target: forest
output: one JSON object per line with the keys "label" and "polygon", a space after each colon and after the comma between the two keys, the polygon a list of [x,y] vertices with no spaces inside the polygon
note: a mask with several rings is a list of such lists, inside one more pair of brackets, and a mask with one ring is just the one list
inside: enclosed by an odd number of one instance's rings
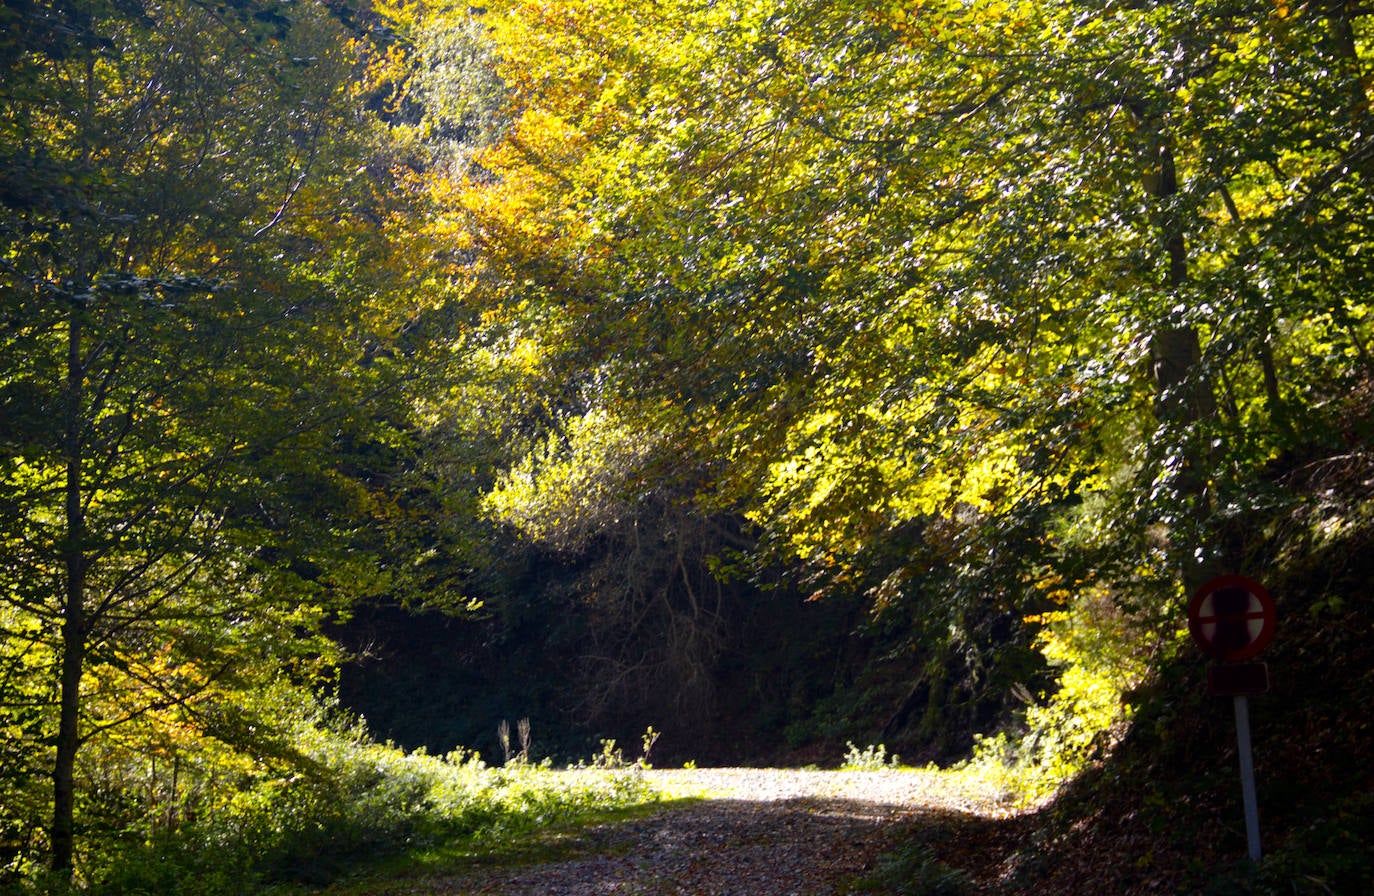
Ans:
{"label": "forest", "polygon": [[[1068,863],[1074,832],[1097,847],[1174,832],[1152,855],[1177,892],[1360,894],[1374,877],[1374,588],[1374,8],[1357,0],[340,0],[0,0],[0,893],[205,894],[328,883],[355,857],[461,836],[498,838],[640,800],[639,784],[613,775],[572,791],[533,780],[552,764],[622,765],[614,745],[644,744],[641,762],[830,767],[858,754],[994,772],[1038,816],[1033,850]],[[1264,581],[1278,605],[1270,690],[1252,704],[1273,852],[1260,869],[1236,864],[1235,731],[1188,631],[1189,596],[1227,573]],[[1197,851],[1180,840],[1206,834],[1227,846]]]}

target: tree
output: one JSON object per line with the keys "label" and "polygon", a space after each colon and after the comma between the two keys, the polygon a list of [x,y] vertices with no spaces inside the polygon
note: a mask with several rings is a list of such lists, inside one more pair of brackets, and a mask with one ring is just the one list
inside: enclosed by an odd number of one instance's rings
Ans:
{"label": "tree", "polygon": [[[1265,486],[1270,471],[1330,437],[1331,420],[1315,409],[1368,375],[1366,271],[1356,262],[1368,240],[1367,16],[1352,4],[1199,2],[1101,7],[1076,3],[629,3],[588,0],[551,7],[503,1],[484,14],[493,67],[506,86],[508,129],[446,193],[474,262],[463,276],[546,390],[555,433],[599,420],[640,427],[644,444],[664,444],[663,476],[684,470],[696,500],[750,517],[766,558],[792,564],[821,591],[865,587],[877,607],[910,601],[957,625],[987,599],[1017,619],[1101,579],[1126,604],[1166,617],[1205,575],[1246,563],[1244,529],[1281,499]],[[913,531],[923,533],[920,548],[898,557]],[[863,566],[889,556],[884,575]],[[534,496],[529,511],[555,506]]]}
{"label": "tree", "polygon": [[82,748],[126,726],[159,719],[248,747],[261,731],[237,697],[285,674],[305,683],[330,650],[317,635],[320,621],[349,594],[381,586],[375,566],[347,556],[351,538],[380,507],[376,486],[340,447],[388,440],[380,398],[396,398],[396,367],[384,357],[412,309],[395,307],[373,278],[391,262],[383,235],[389,211],[363,166],[373,157],[360,88],[368,49],[348,9],[309,4],[285,10],[249,2],[222,5],[114,3],[5,6],[6,14],[37,25],[0,45],[8,95],[0,125],[6,223],[0,234],[4,323],[0,327],[0,417],[5,421],[0,483],[6,573],[0,641],[0,724],[22,738],[30,769],[46,764],[52,785],[47,844],[52,868],[69,873],[77,859],[77,792]]}
{"label": "tree", "polygon": [[[1267,485],[1274,471],[1331,436],[1331,418],[1311,410],[1369,373],[1358,252],[1365,241],[1364,17],[1348,7],[1209,2],[1099,8],[1076,3],[657,3],[586,1],[552,6],[503,1],[483,11],[440,7],[414,19],[421,71],[406,102],[421,131],[452,136],[451,155],[416,168],[438,211],[428,236],[462,300],[483,385],[465,384],[431,406],[444,432],[487,430],[491,455],[453,457],[464,489],[490,489],[490,468],[507,470],[487,508],[532,540],[606,551],[584,582],[588,603],[621,609],[603,618],[638,618],[620,583],[653,579],[629,536],[651,516],[678,531],[712,532],[711,517],[747,519],[756,575],[787,567],[793,583],[818,595],[861,592],[943,670],[962,662],[983,682],[988,661],[1019,669],[1041,611],[1103,593],[1166,633],[1180,595],[1213,571],[1246,563],[1244,531],[1285,499]],[[1013,645],[1006,657],[985,656],[986,631]],[[478,85],[482,103],[469,107],[455,85]]]}

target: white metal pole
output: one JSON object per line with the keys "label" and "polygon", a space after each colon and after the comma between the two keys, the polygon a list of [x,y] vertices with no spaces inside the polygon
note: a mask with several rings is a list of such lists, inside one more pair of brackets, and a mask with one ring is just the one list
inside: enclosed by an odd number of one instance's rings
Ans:
{"label": "white metal pole", "polygon": [[1251,740],[1247,697],[1237,695],[1234,700],[1243,801],[1249,858],[1256,863],[1261,859],[1261,849],[1255,780],[1251,747]]}

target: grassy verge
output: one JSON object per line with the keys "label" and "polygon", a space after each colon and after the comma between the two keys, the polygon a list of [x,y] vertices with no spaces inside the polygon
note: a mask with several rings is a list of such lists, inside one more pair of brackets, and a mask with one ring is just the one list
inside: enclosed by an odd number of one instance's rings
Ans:
{"label": "grassy verge", "polygon": [[[333,896],[387,896],[410,891],[417,881],[459,878],[475,870],[497,868],[517,868],[571,860],[591,854],[612,855],[625,848],[625,844],[609,848],[592,834],[598,826],[635,820],[694,803],[695,799],[655,798],[640,803],[590,812],[555,824],[523,831],[495,840],[486,837],[466,838],[407,850],[357,868],[347,879],[333,883],[328,892]],[[301,887],[274,893],[273,896],[302,896],[315,890]]]}
{"label": "grassy verge", "polygon": [[[82,896],[249,896],[306,892],[327,885],[338,888],[351,878],[403,869],[436,871],[493,857],[513,860],[524,853],[556,850],[569,832],[597,822],[645,811],[661,801],[636,765],[565,770],[518,761],[496,769],[469,752],[437,757],[373,743],[361,736],[316,730],[308,733],[303,751],[308,760],[244,782],[210,812],[168,831],[138,838],[128,835],[89,858],[78,883]],[[59,896],[70,887],[34,876],[8,884],[0,880],[0,892],[40,896]]]}

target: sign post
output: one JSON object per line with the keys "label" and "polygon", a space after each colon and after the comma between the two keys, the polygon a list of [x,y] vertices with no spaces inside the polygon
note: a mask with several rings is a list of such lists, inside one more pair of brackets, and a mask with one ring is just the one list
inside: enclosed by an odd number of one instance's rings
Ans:
{"label": "sign post", "polygon": [[1233,696],[1248,850],[1251,861],[1258,862],[1262,856],[1248,712],[1248,695],[1267,692],[1268,686],[1267,665],[1248,661],[1260,653],[1272,639],[1276,623],[1276,610],[1272,598],[1262,585],[1244,576],[1226,575],[1209,580],[1192,597],[1188,610],[1190,632],[1201,649],[1211,657],[1233,665],[1214,666],[1209,672],[1209,691],[1216,695]]}
{"label": "sign post", "polygon": [[1262,855],[1259,828],[1256,788],[1252,757],[1249,718],[1248,713],[1248,699],[1245,695],[1234,696],[1234,709],[1237,731],[1239,762],[1242,786],[1243,808],[1246,828],[1248,855],[1252,861],[1259,862]]}

